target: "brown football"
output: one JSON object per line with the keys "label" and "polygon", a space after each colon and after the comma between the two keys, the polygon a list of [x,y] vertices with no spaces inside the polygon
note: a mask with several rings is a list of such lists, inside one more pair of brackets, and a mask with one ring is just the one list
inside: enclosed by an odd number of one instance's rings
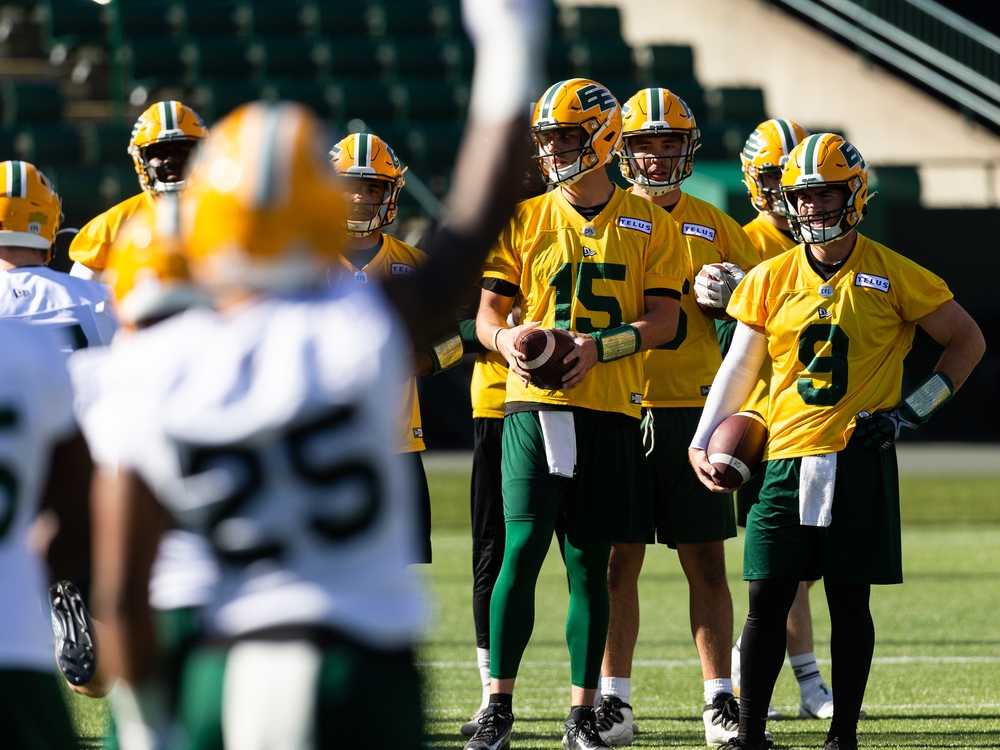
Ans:
{"label": "brown football", "polygon": [[[714,307],[703,305],[699,301],[698,307],[708,317],[719,320],[725,320],[729,318],[724,307]],[[717,268],[722,271],[723,277],[730,289],[734,289],[738,282],[725,268],[722,263],[709,264]],[[702,276],[711,279],[711,275],[703,269],[699,271],[698,276]]]}
{"label": "brown football", "polygon": [[768,432],[764,418],[756,411],[745,411],[734,414],[722,422],[716,429],[711,437],[707,451],[708,459],[717,472],[720,484],[730,490],[736,490],[756,473],[760,466],[768,436]]}
{"label": "brown football", "polygon": [[575,345],[571,334],[567,330],[547,328],[535,328],[521,334],[515,342],[515,346],[526,358],[522,363],[523,368],[531,372],[530,383],[536,387],[551,390],[562,390],[562,376],[572,368],[573,364],[566,365],[563,360],[573,349]]}

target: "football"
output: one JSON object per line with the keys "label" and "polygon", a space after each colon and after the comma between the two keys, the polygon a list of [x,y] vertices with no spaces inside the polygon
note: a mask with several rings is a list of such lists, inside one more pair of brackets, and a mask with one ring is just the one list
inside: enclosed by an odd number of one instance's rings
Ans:
{"label": "football", "polygon": [[515,348],[527,357],[522,363],[523,368],[531,372],[530,383],[536,387],[551,390],[562,390],[562,376],[572,368],[573,364],[566,365],[563,360],[573,349],[575,345],[571,334],[565,330],[548,328],[535,328],[521,334],[515,342]]}
{"label": "football", "polygon": [[736,490],[756,473],[760,466],[768,436],[767,428],[763,417],[755,411],[743,411],[730,416],[718,426],[711,437],[707,451],[708,459],[717,472],[720,484],[730,490]]}
{"label": "football", "polygon": [[[697,276],[706,279],[713,279],[718,280],[719,276],[715,276],[706,268],[712,268],[717,269],[721,275],[721,279],[725,282],[731,292],[737,285],[740,279],[738,279],[727,269],[723,263],[714,263],[702,268],[699,272]],[[728,319],[725,307],[717,307],[704,304],[700,301],[697,301],[700,310],[708,317],[719,320]],[[695,285],[698,286],[697,279]],[[696,300],[698,297],[696,290]]]}

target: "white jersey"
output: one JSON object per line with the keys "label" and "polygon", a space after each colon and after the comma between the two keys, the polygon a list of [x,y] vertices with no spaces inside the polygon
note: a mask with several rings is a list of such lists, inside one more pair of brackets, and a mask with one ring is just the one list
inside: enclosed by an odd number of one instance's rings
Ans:
{"label": "white jersey", "polygon": [[134,387],[120,393],[102,418],[97,453],[109,445],[122,465],[136,471],[182,528],[206,537],[220,562],[220,578],[204,617],[209,633],[232,637],[283,625],[325,625],[376,647],[393,648],[411,644],[425,621],[425,603],[407,564],[416,557],[418,525],[414,490],[405,459],[394,453],[397,422],[411,347],[379,288],[362,287],[345,293],[269,299],[229,315],[194,309],[137,334],[119,354]]}
{"label": "white jersey", "polygon": [[89,346],[107,345],[118,328],[116,319],[111,309],[109,289],[101,283],[80,278],[42,266],[28,266],[0,272],[0,318],[16,318],[35,324],[43,324],[62,329],[69,338],[63,349],[67,352]]}
{"label": "white jersey", "polygon": [[56,444],[70,437],[75,430],[70,382],[56,336],[16,321],[0,321],[0,425],[0,613],[0,669],[23,668],[54,672],[52,634],[46,594],[47,580],[43,562],[28,548],[28,531],[39,510],[40,499],[48,477],[52,450]]}

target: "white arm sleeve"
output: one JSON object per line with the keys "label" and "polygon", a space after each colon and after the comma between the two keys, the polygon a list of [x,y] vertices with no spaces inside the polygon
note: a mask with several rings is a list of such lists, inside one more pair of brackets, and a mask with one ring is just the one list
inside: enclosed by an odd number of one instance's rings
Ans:
{"label": "white arm sleeve", "polygon": [[714,379],[690,448],[707,449],[710,438],[720,423],[739,410],[750,394],[757,380],[758,374],[767,352],[767,337],[738,322],[730,349]]}

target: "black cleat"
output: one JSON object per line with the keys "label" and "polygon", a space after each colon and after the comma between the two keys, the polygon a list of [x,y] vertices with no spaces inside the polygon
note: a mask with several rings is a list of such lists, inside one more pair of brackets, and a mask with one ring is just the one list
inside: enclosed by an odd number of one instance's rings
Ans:
{"label": "black cleat", "polygon": [[590,706],[581,706],[573,709],[565,723],[566,733],[563,739],[563,750],[610,750],[599,734],[595,709]]}
{"label": "black cleat", "polygon": [[480,716],[478,729],[469,741],[464,745],[464,750],[507,750],[510,746],[510,737],[514,721],[514,717],[511,708],[501,703],[490,703]]}
{"label": "black cleat", "polygon": [[94,626],[77,587],[69,581],[60,581],[49,588],[49,598],[53,630],[55,638],[55,660],[60,671],[71,684],[79,686],[85,685],[93,678],[96,668],[96,644],[94,638]]}
{"label": "black cleat", "polygon": [[857,750],[858,748],[857,741],[846,738],[836,737],[828,737],[825,742],[824,750]]}

